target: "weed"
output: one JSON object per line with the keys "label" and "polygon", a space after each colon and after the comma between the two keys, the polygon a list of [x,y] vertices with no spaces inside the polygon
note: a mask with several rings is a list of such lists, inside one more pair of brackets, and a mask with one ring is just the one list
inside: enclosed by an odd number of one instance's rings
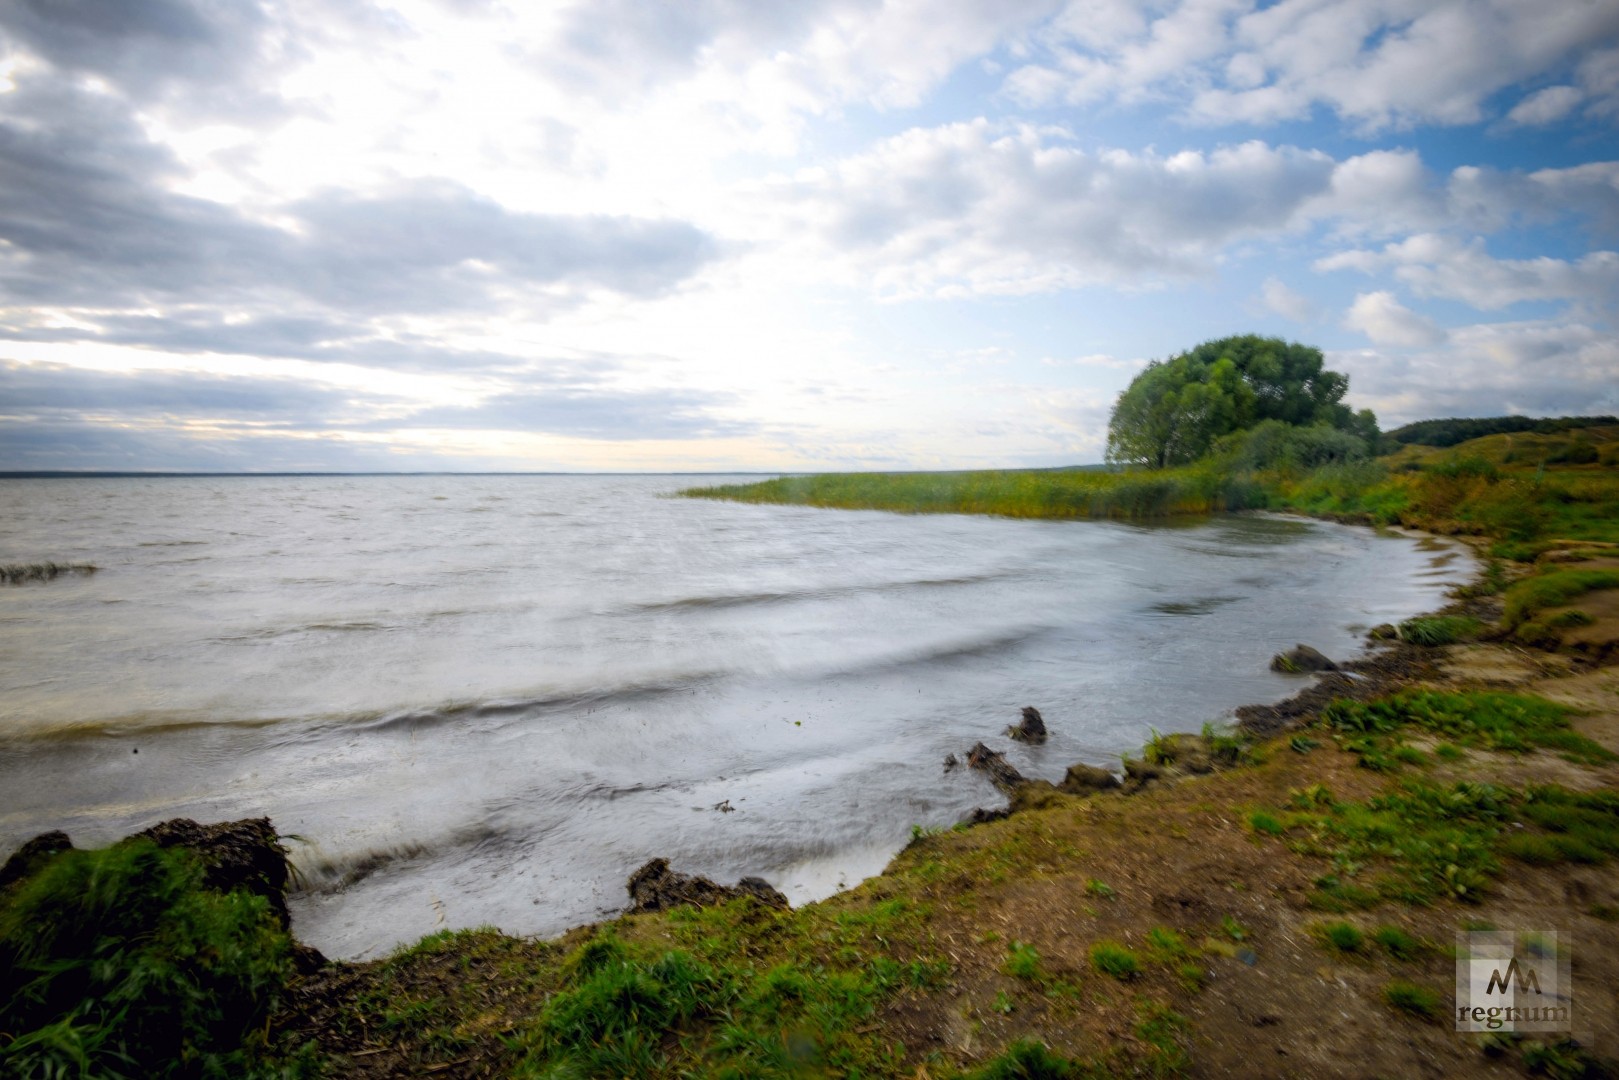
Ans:
{"label": "weed", "polygon": [[1014,941],[1009,947],[1009,954],[1004,966],[1006,972],[1015,977],[1028,980],[1036,979],[1040,972],[1039,966],[1040,962],[1039,954],[1033,946]]}
{"label": "weed", "polygon": [[1385,1002],[1392,1007],[1403,1012],[1426,1019],[1433,1019],[1439,1014],[1440,996],[1433,991],[1414,983],[1404,980],[1397,979],[1391,981],[1383,988],[1382,995]]}
{"label": "weed", "polygon": [[1319,741],[1307,735],[1301,734],[1292,737],[1289,741],[1289,746],[1294,752],[1306,754],[1321,745]]}
{"label": "weed", "polygon": [[1085,892],[1092,897],[1107,899],[1116,896],[1116,891],[1104,882],[1094,878],[1088,878],[1085,887]]}
{"label": "weed", "polygon": [[1269,812],[1260,810],[1252,812],[1249,817],[1249,825],[1255,832],[1271,836],[1280,836],[1286,831],[1286,827],[1281,820]]}
{"label": "weed", "polygon": [[1317,935],[1325,945],[1341,953],[1352,953],[1359,952],[1365,944],[1365,935],[1357,927],[1342,921],[1325,924],[1317,928]]}
{"label": "weed", "polygon": [[1140,963],[1135,953],[1123,944],[1105,939],[1093,945],[1090,951],[1090,959],[1093,967],[1100,972],[1121,980],[1132,978],[1140,972]]}
{"label": "weed", "polygon": [[1375,929],[1370,939],[1398,960],[1410,960],[1421,954],[1424,948],[1422,942],[1399,927],[1391,925],[1385,925]]}
{"label": "weed", "polygon": [[1185,938],[1174,930],[1163,927],[1154,927],[1146,933],[1145,938],[1148,951],[1154,961],[1167,962],[1185,957],[1190,955],[1190,948]]}
{"label": "weed", "polygon": [[1464,616],[1424,616],[1410,619],[1398,624],[1398,634],[1401,639],[1422,646],[1440,646],[1470,640],[1478,636],[1483,626],[1477,619]]}
{"label": "weed", "polygon": [[1028,1040],[1016,1041],[1001,1055],[989,1061],[968,1075],[967,1080],[1067,1080],[1083,1075],[1079,1064],[1052,1051],[1042,1043]]}

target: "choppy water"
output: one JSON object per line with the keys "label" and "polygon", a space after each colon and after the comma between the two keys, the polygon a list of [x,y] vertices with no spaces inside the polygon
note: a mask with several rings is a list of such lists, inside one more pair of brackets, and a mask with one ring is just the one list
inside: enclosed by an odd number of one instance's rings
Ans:
{"label": "choppy water", "polygon": [[761,507],[659,497],[709,477],[334,477],[0,480],[0,561],[95,562],[95,576],[0,589],[0,851],[46,828],[66,828],[82,845],[104,842],[166,817],[273,816],[312,887],[293,903],[299,936],[336,956],[371,955],[435,929],[492,923],[514,933],[552,933],[618,910],[627,874],[652,855],[725,881],[758,873],[802,903],[878,871],[917,824],[948,824],[999,797],[978,775],[941,770],[943,756],[997,736],[1026,703],[1040,707],[1053,734],[1047,746],[1009,752],[1024,773],[1056,779],[1076,759],[1105,764],[1158,730],[1195,730],[1243,703],[1285,698],[1302,683],[1266,670],[1272,653],[1300,641],[1337,656],[1356,652],[1364,627],[1436,607],[1443,588],[1469,572],[1465,555],[1362,529],[1273,517],[1229,517],[1175,527]]}

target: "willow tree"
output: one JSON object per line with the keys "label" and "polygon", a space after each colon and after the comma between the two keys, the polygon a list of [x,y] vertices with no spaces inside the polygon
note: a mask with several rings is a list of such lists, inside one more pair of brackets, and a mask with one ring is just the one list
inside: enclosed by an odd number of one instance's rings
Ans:
{"label": "willow tree", "polygon": [[1110,419],[1107,454],[1109,461],[1158,468],[1188,463],[1206,455],[1218,438],[1271,419],[1295,426],[1330,426],[1374,443],[1377,436],[1376,420],[1368,409],[1356,414],[1340,402],[1348,387],[1348,376],[1326,369],[1321,352],[1314,347],[1246,334],[1204,343],[1187,352],[1148,365],[1119,396]]}

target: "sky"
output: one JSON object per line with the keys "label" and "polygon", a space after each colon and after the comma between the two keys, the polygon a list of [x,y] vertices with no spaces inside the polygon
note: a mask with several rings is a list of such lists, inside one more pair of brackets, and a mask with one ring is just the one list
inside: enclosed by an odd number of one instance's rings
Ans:
{"label": "sky", "polygon": [[140,0],[0,0],[0,470],[365,471],[748,471],[1049,466],[1101,461],[1111,404],[1143,364],[1237,332],[1315,344],[1386,428],[1432,416],[1619,414],[1619,4],[1609,0],[669,0]]}

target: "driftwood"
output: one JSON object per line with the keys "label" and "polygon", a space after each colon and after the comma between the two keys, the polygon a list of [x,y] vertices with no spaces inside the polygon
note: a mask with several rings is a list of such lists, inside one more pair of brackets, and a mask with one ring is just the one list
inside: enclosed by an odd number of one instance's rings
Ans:
{"label": "driftwood", "polygon": [[1007,761],[1001,752],[990,750],[981,742],[974,745],[967,755],[967,763],[970,767],[984,771],[994,785],[1004,793],[1010,795],[1015,788],[1027,782],[1018,770]]}

